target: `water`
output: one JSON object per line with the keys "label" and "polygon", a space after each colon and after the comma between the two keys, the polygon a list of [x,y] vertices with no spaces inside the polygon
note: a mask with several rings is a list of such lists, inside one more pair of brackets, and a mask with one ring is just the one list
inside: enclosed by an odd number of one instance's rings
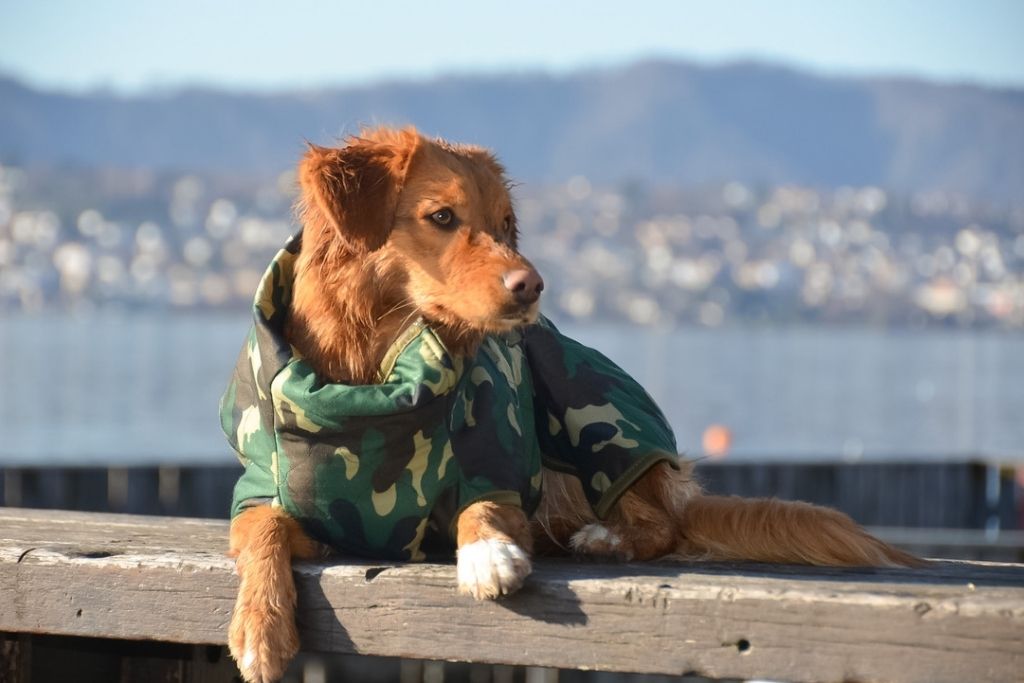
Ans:
{"label": "water", "polygon": [[[699,455],[702,430],[714,422],[730,426],[735,436],[732,459],[779,457],[802,459],[944,458],[980,455],[1007,460],[1024,460],[1024,336],[990,332],[938,331],[895,332],[819,328],[692,330],[653,330],[603,326],[563,327],[564,332],[600,349],[635,375],[661,404],[675,428],[681,450]],[[85,317],[9,315],[0,320],[0,464],[56,464],[231,463],[235,460],[220,432],[216,409],[249,323],[246,315],[178,314],[170,316],[102,312]]]}

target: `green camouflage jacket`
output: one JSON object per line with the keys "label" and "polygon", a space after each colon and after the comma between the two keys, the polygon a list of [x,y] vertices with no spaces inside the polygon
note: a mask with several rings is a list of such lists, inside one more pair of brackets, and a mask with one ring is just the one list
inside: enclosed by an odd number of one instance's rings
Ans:
{"label": "green camouflage jacket", "polygon": [[283,506],[311,536],[341,552],[383,559],[424,559],[423,549],[436,542],[449,543],[457,512],[474,501],[489,500],[521,506],[529,515],[539,501],[541,464],[578,475],[597,515],[603,518],[625,489],[653,464],[663,460],[675,464],[676,442],[667,421],[645,390],[601,354],[563,336],[546,319],[512,334],[487,336],[474,358],[453,357],[424,320],[412,324],[393,345],[382,364],[377,385],[352,385],[324,382],[283,336],[301,233],[278,253],[260,283],[254,302],[254,322],[220,406],[221,425],[245,468],[234,490],[232,517],[248,506],[267,503]]}

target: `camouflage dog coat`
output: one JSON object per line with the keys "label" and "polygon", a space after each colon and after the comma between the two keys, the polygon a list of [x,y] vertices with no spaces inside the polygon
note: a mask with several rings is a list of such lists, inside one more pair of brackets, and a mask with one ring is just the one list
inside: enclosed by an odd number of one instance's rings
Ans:
{"label": "camouflage dog coat", "polygon": [[423,548],[439,541],[450,543],[458,511],[476,501],[487,500],[520,506],[529,514],[539,501],[542,465],[577,475],[598,517],[603,518],[625,489],[657,461],[676,462],[673,431],[649,395],[630,377],[601,354],[562,335],[546,320],[509,334],[487,336],[474,357],[455,357],[422,319],[409,327],[393,345],[381,365],[376,385],[350,385],[323,381],[283,336],[301,233],[278,253],[262,279],[254,301],[254,322],[221,405],[221,426],[245,468],[235,488],[231,516],[250,506],[268,503],[281,506],[314,538],[341,552],[382,559],[423,560]]}

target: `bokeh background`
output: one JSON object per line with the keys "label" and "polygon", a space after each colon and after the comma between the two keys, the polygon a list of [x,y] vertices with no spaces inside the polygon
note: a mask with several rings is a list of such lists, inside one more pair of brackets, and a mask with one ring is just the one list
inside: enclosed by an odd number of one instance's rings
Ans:
{"label": "bokeh background", "polygon": [[[996,530],[1019,526],[1017,469],[1024,455],[1024,7],[1016,2],[705,2],[328,3],[188,2],[0,3],[0,460],[7,503],[130,508],[137,475],[160,493],[158,511],[173,511],[195,467],[223,466],[230,481],[234,458],[219,432],[216,405],[245,334],[254,285],[271,257],[293,230],[294,166],[306,140],[328,145],[368,124],[415,124],[425,133],[493,147],[513,177],[525,250],[546,277],[544,311],[577,338],[601,349],[640,378],[665,408],[688,455],[716,457],[735,485],[829,502],[857,498],[855,517],[888,525],[975,526]],[[852,495],[836,473],[844,467],[884,465],[906,470],[878,469],[891,494],[865,479]],[[225,514],[227,502],[216,486],[196,489],[194,512]],[[99,493],[51,470],[55,466],[93,469]],[[818,467],[806,494],[788,486],[796,465]],[[872,497],[912,499],[911,508],[870,515],[886,505]],[[723,465],[778,465],[763,477]]]}

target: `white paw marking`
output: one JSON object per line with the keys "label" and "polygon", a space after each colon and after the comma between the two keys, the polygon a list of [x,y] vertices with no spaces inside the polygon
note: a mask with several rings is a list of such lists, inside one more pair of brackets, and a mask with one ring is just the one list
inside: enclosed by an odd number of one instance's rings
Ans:
{"label": "white paw marking", "polygon": [[622,543],[621,538],[616,534],[600,524],[593,523],[585,526],[570,538],[570,546],[576,551],[585,553],[590,552],[607,552],[607,548],[616,548]]}
{"label": "white paw marking", "polygon": [[519,588],[532,569],[529,557],[520,547],[512,543],[493,539],[484,539],[459,548],[457,556],[457,575],[459,592],[472,595],[475,599],[493,598],[511,593]]}
{"label": "white paw marking", "polygon": [[248,648],[244,654],[241,663],[241,668],[244,670],[251,670],[256,660],[256,652],[254,648]]}

